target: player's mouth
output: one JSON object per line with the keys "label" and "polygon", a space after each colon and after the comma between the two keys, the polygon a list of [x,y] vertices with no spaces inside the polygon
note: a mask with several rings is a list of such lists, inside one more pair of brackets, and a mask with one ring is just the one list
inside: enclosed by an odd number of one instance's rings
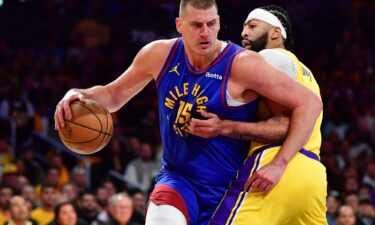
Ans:
{"label": "player's mouth", "polygon": [[199,45],[202,49],[206,49],[210,47],[210,42],[208,41],[201,41],[200,43],[199,41]]}
{"label": "player's mouth", "polygon": [[242,42],[242,46],[247,49],[250,50],[251,49],[251,45],[250,41],[249,41],[245,39],[243,39]]}

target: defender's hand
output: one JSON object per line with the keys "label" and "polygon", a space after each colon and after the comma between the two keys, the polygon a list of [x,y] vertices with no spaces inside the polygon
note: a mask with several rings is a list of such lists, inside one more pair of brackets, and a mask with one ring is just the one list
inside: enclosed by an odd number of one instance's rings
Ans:
{"label": "defender's hand", "polygon": [[55,110],[54,117],[55,126],[55,130],[58,130],[66,125],[64,120],[65,116],[67,119],[72,119],[72,114],[69,106],[72,102],[76,101],[80,101],[85,102],[85,99],[83,95],[79,92],[74,90],[69,90],[63,98],[57,105]]}
{"label": "defender's hand", "polygon": [[187,132],[194,135],[205,138],[210,138],[218,136],[220,134],[222,127],[222,121],[216,114],[212,113],[205,112],[201,112],[201,114],[205,119],[204,120],[193,118],[191,120],[188,124],[186,124],[184,128],[186,132]]}
{"label": "defender's hand", "polygon": [[249,178],[245,185],[245,190],[248,190],[249,188],[250,187],[256,191],[264,192],[266,193],[270,192],[280,179],[284,172],[286,167],[286,165],[276,165],[275,163],[271,162],[260,169]]}

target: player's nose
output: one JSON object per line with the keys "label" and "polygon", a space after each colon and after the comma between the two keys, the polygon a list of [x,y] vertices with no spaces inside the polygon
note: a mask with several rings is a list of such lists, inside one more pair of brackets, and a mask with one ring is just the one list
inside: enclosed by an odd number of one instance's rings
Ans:
{"label": "player's nose", "polygon": [[245,39],[247,39],[248,38],[248,34],[246,28],[244,28],[241,34],[241,37]]}
{"label": "player's nose", "polygon": [[200,35],[202,36],[200,37],[208,37],[209,33],[209,29],[207,25],[205,24],[204,24],[201,29]]}

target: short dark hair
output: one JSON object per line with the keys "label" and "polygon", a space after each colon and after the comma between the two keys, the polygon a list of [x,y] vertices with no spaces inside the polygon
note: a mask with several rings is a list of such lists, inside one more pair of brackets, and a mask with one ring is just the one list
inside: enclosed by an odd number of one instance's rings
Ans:
{"label": "short dark hair", "polygon": [[286,31],[287,37],[284,41],[285,48],[288,50],[292,50],[294,46],[294,40],[292,30],[291,21],[289,16],[287,12],[282,7],[275,5],[271,5],[267,6],[261,7],[261,9],[265,10],[276,16],[279,19],[283,26]]}
{"label": "short dark hair", "polygon": [[193,7],[197,9],[207,9],[213,6],[215,6],[217,9],[217,5],[215,0],[181,0],[180,2],[179,17],[181,18],[183,13],[182,13],[183,11],[189,3],[192,7]]}

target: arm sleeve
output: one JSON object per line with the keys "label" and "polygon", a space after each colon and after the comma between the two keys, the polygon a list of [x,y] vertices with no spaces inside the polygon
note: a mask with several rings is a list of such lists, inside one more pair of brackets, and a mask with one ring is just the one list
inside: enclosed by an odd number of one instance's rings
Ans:
{"label": "arm sleeve", "polygon": [[260,51],[259,54],[262,55],[265,60],[270,64],[276,67],[281,70],[287,74],[291,77],[295,79],[297,75],[298,71],[294,61],[284,52],[274,49],[267,49]]}

